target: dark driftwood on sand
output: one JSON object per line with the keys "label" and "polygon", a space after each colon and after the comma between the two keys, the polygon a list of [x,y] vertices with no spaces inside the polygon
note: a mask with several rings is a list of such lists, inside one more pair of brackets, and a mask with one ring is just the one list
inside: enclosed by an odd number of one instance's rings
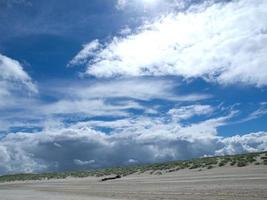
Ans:
{"label": "dark driftwood on sand", "polygon": [[122,178],[120,177],[122,176],[118,175],[117,176],[105,178],[101,179],[101,181],[106,181],[116,179]]}

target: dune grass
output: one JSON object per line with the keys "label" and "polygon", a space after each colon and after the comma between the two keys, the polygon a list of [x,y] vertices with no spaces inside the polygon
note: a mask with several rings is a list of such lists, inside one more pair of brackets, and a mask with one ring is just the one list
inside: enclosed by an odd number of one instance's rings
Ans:
{"label": "dune grass", "polygon": [[99,177],[107,176],[117,174],[115,175],[126,176],[135,173],[141,174],[142,173],[148,172],[151,174],[160,175],[163,173],[168,173],[176,171],[183,169],[187,169],[191,170],[196,169],[202,170],[203,169],[211,169],[216,167],[231,166],[243,167],[250,164],[257,165],[267,165],[267,152],[262,152],[258,153],[251,153],[236,155],[232,155],[212,157],[207,157],[189,160],[174,161],[170,162],[150,164],[138,165],[134,165],[126,167],[118,167],[102,169],[84,171],[66,172],[59,172],[36,174],[22,174],[6,175],[0,176],[0,182],[22,181],[31,180],[39,180],[60,179],[64,179],[68,177],[79,177],[79,178],[92,176]]}

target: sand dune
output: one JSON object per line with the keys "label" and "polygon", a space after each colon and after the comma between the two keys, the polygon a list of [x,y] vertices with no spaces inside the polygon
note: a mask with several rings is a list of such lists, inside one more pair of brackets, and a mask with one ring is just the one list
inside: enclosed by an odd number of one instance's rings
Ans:
{"label": "sand dune", "polygon": [[185,199],[222,200],[226,199],[237,200],[258,200],[267,199],[267,166],[248,166],[243,168],[233,167],[225,167],[199,171],[200,170],[182,170],[161,175],[140,174],[136,174],[110,181],[101,182],[100,178],[92,177],[80,179],[76,178],[69,178],[65,180],[35,181],[6,183],[0,184],[0,200],[24,200],[28,199],[49,200],[94,200],[125,199],[138,200],[177,199],[181,200]]}

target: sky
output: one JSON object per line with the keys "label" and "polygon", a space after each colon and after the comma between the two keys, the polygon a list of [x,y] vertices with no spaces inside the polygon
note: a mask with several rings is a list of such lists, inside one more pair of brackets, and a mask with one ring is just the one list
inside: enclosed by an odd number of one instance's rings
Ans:
{"label": "sky", "polygon": [[262,0],[81,0],[0,0],[0,174],[27,173],[80,170],[187,159],[200,157],[262,151],[267,151],[267,1]]}

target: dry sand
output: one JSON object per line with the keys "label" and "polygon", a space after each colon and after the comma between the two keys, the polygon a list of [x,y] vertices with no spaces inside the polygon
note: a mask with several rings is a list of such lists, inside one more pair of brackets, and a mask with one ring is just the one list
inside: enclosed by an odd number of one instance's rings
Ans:
{"label": "dry sand", "polygon": [[145,174],[137,175],[132,175],[115,180],[104,182],[99,182],[100,178],[89,177],[81,179],[69,178],[65,180],[58,180],[27,182],[6,183],[0,184],[0,200],[26,200],[30,199],[47,200],[98,200],[121,199],[146,200],[168,199],[207,200],[222,200],[226,199],[237,200],[258,200],[267,199],[267,166],[248,166],[243,168],[233,167],[225,167],[199,171],[197,170],[182,170],[161,175],[153,175]]}

